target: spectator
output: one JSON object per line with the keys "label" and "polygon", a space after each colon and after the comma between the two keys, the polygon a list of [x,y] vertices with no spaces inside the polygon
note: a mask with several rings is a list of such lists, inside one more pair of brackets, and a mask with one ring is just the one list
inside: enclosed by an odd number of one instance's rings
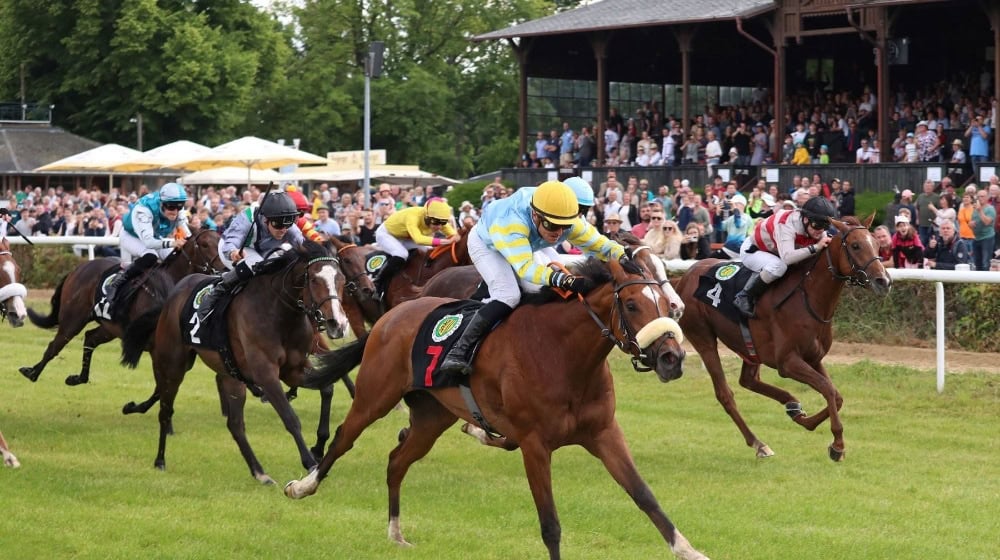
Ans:
{"label": "spectator", "polygon": [[875,228],[873,234],[878,244],[878,248],[879,256],[884,267],[889,268],[894,267],[892,255],[892,235],[886,225],[880,225]]}
{"label": "spectator", "polygon": [[810,164],[811,160],[808,152],[802,142],[798,142],[795,146],[794,156],[791,163],[794,165],[806,165]]}
{"label": "spectator", "polygon": [[936,132],[930,130],[926,120],[920,120],[917,125],[917,130],[916,137],[919,161],[924,162],[933,162],[940,161],[940,154],[941,144],[940,139]]}
{"label": "spectator", "polygon": [[971,254],[973,250],[975,236],[972,225],[972,218],[973,220],[975,194],[967,192],[963,195],[961,204],[957,211],[958,230],[960,239],[965,243],[967,252]]}
{"label": "spectator", "polygon": [[896,232],[892,238],[892,255],[894,266],[898,268],[923,268],[924,247],[910,222],[910,218],[901,214],[895,217]]}
{"label": "spectator", "polygon": [[974,237],[972,254],[976,270],[985,271],[990,270],[990,262],[994,253],[996,236],[994,226],[997,215],[995,209],[989,202],[989,193],[985,190],[978,190],[973,208],[971,224]]}
{"label": "spectator", "polygon": [[464,224],[466,218],[471,218],[475,222],[479,220],[479,215],[471,202],[466,200],[461,203],[460,208],[460,212],[458,220],[459,224]]}
{"label": "spectator", "polygon": [[950,220],[943,220],[939,227],[939,234],[932,236],[924,253],[927,268],[942,270],[954,270],[956,264],[972,264],[972,259],[965,245],[957,235],[954,222]]}
{"label": "spectator", "polygon": [[342,232],[342,228],[338,222],[330,217],[330,211],[328,206],[324,205],[317,208],[318,219],[314,223],[315,230],[326,239],[336,236],[340,236]]}
{"label": "spectator", "polygon": [[649,246],[653,253],[665,259],[674,259],[679,258],[680,245],[683,237],[679,231],[675,222],[665,219],[662,211],[656,210],[651,212],[650,225],[645,235],[641,238],[643,243]]}
{"label": "spectator", "polygon": [[963,149],[963,144],[962,140],[956,138],[952,143],[953,148],[952,157],[951,155],[950,163],[958,165],[963,165],[966,163],[967,159],[966,155]]}
{"label": "spectator", "polygon": [[939,230],[941,224],[945,221],[951,221],[954,228],[957,220],[957,215],[955,210],[953,207],[953,200],[951,196],[946,195],[942,195],[939,200],[940,209],[932,204],[928,209],[933,209],[935,216],[934,221],[935,227],[935,231]]}
{"label": "spectator", "polygon": [[916,163],[920,161],[919,155],[919,151],[916,139],[914,133],[910,132],[906,134],[906,143],[904,147],[904,163]]}
{"label": "spectator", "polygon": [[703,234],[701,229],[697,223],[691,222],[685,230],[685,234],[680,249],[680,258],[686,260],[701,260],[709,257],[711,249],[709,238]]}
{"label": "spectator", "polygon": [[987,160],[989,155],[989,138],[991,131],[989,123],[984,122],[983,115],[977,115],[970,123],[964,134],[966,137],[970,138],[970,143],[969,156],[975,168],[978,168],[978,164]]}
{"label": "spectator", "polygon": [[923,187],[923,192],[917,196],[915,207],[918,218],[918,232],[922,245],[927,246],[931,237],[934,233],[935,225],[936,212],[940,198],[940,195],[935,192],[935,185],[933,180],[925,180]]}
{"label": "spectator", "polygon": [[612,236],[620,233],[623,219],[618,213],[606,213],[604,220],[604,235],[608,236]]}

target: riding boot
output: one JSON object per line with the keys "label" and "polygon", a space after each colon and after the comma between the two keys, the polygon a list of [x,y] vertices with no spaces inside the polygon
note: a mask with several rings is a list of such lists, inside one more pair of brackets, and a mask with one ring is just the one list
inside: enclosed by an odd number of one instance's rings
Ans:
{"label": "riding boot", "polygon": [[214,305],[218,298],[227,293],[235,287],[253,276],[253,272],[252,268],[246,265],[244,261],[240,261],[233,269],[222,274],[220,282],[216,283],[210,291],[204,295],[198,305],[197,312],[198,322],[204,322],[213,311]]}
{"label": "riding boot", "polygon": [[733,303],[743,316],[750,318],[755,316],[755,304],[760,295],[767,289],[768,284],[761,279],[759,273],[753,273],[745,286],[734,298]]}
{"label": "riding boot", "polygon": [[373,281],[375,288],[375,299],[381,301],[384,297],[389,287],[392,277],[399,271],[405,267],[407,260],[403,258],[395,256],[390,256],[385,264],[379,272],[378,276]]}
{"label": "riding boot", "polygon": [[441,364],[440,368],[442,372],[470,374],[472,370],[471,363],[471,354],[476,345],[492,328],[498,322],[509,315],[514,310],[504,303],[499,301],[491,301],[478,310],[476,314],[472,317],[466,329],[459,340],[451,349]]}
{"label": "riding boot", "polygon": [[149,253],[136,260],[121,273],[117,275],[111,283],[106,288],[105,296],[108,301],[113,301],[118,291],[130,281],[156,265],[158,261],[156,254]]}

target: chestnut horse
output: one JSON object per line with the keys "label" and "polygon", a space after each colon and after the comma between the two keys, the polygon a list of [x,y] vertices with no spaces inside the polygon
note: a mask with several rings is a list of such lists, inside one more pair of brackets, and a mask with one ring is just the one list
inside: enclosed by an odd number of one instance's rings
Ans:
{"label": "chestnut horse", "polygon": [[[192,275],[179,282],[161,308],[153,308],[134,322],[123,338],[122,364],[134,368],[152,336],[156,338],[151,353],[156,387],[152,397],[143,404],[147,408],[159,400],[160,437],[155,467],[165,470],[165,449],[179,386],[198,357],[216,373],[224,403],[228,404],[227,425],[254,478],[265,484],[274,483],[259,463],[246,437],[244,419],[247,383],[258,387],[274,408],[298,448],[302,465],[308,469],[314,468],[325,444],[325,439],[312,451],[305,445],[299,420],[282,390],[282,381],[293,388],[300,385],[307,366],[315,329],[324,330],[329,338],[341,338],[349,327],[338,296],[344,281],[335,258],[321,245],[308,241],[301,248],[267,262],[264,270],[249,281],[230,303],[225,320],[234,365],[242,373],[242,379],[229,375],[225,359],[217,350],[187,344],[184,333],[190,322],[183,321],[185,303],[205,276]],[[125,407],[139,408],[133,402]]]}
{"label": "chestnut horse", "polygon": [[[721,363],[718,348],[719,341],[744,358],[739,382],[741,386],[782,403],[793,421],[811,431],[829,417],[834,438],[828,453],[834,461],[842,461],[845,450],[839,413],[843,400],[821,362],[832,344],[832,319],[845,283],[868,288],[883,297],[891,290],[891,279],[879,259],[878,244],[868,229],[874,214],[862,224],[854,217],[831,221],[837,231],[828,248],[811,259],[793,267],[761,296],[756,305],[756,317],[749,320],[749,329],[757,357],[753,361],[738,324],[719,313],[713,306],[695,298],[700,276],[719,261],[712,259],[699,261],[686,272],[676,287],[688,306],[680,322],[686,336],[701,358],[712,380],[717,398],[743,435],[747,445],[755,449],[757,457],[770,457],[774,452],[750,430],[739,413]],[[780,376],[793,379],[810,386],[824,397],[827,407],[813,415],[804,414],[799,400],[787,391],[761,381],[759,373],[761,363],[777,370]]]}
{"label": "chestnut horse", "polygon": [[14,328],[23,326],[24,319],[27,314],[25,302],[27,291],[25,287],[21,282],[21,269],[13,257],[9,241],[3,237],[0,241],[0,320],[7,319]]}
{"label": "chestnut horse", "polygon": [[[551,454],[560,447],[577,443],[601,460],[612,476],[650,518],[677,556],[687,559],[704,559],[674,527],[637,471],[615,415],[614,384],[605,360],[615,345],[633,356],[633,360],[655,370],[662,380],[676,379],[681,375],[684,352],[679,327],[669,317],[665,295],[657,281],[627,274],[618,263],[590,260],[573,268],[597,285],[586,297],[558,299],[550,289],[525,297],[521,305],[485,339],[475,360],[475,371],[468,382],[486,419],[521,448],[525,470],[541,523],[542,538],[551,558],[559,558],[560,527],[551,486]],[[377,322],[369,336],[326,356],[309,383],[329,383],[348,371],[354,355],[363,352],[355,400],[318,468],[302,480],[286,484],[285,495],[297,499],[313,494],[339,457],[345,454],[368,426],[388,413],[401,398],[410,406],[410,425],[400,432],[400,444],[390,453],[387,475],[389,498],[389,537],[406,546],[400,523],[400,486],[410,466],[428,453],[438,437],[459,418],[474,421],[458,388],[414,389],[411,351],[419,329],[428,313],[449,299],[424,297],[397,305]]]}
{"label": "chestnut horse", "polygon": [[[65,383],[72,386],[88,383],[93,352],[100,345],[120,337],[126,325],[95,316],[94,307],[96,290],[106,271],[119,265],[118,258],[101,258],[81,264],[60,281],[51,299],[51,312],[45,316],[29,308],[28,315],[32,323],[43,328],[59,327],[55,337],[48,345],[41,360],[33,366],[23,366],[18,371],[34,383],[48,364],[91,320],[97,320],[97,326],[85,332],[83,357],[80,374],[66,377]],[[159,265],[137,279],[141,287],[128,312],[128,320],[133,320],[153,306],[161,305],[171,287],[183,277],[197,272],[212,273],[225,270],[217,250],[220,237],[218,233],[205,229],[193,235],[181,249],[176,249]],[[125,286],[118,293],[125,292]]]}
{"label": "chestnut horse", "polygon": [[10,451],[9,446],[1,431],[0,433],[0,457],[2,455],[3,463],[6,467],[16,468],[20,467],[20,464],[16,456]]}

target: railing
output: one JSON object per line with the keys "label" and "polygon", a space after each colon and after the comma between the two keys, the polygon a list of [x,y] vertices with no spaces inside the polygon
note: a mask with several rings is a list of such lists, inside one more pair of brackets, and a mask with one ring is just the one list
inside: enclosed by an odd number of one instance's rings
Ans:
{"label": "railing", "polygon": [[0,103],[0,123],[34,122],[35,123],[51,123],[54,105],[35,103],[9,103]]}
{"label": "railing", "polygon": [[[89,260],[94,260],[95,257],[94,252],[94,246],[118,246],[120,242],[119,237],[72,236],[29,236],[31,244],[36,245],[71,245],[74,250],[87,251]],[[29,243],[17,235],[11,236],[9,231],[8,236],[8,241],[14,245],[26,245]]]}

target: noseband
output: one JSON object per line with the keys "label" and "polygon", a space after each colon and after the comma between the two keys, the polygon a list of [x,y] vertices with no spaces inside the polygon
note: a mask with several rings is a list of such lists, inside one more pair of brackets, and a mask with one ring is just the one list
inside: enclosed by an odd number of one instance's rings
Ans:
{"label": "noseband", "polygon": [[[642,279],[627,280],[621,284],[613,284],[613,290],[614,304],[611,310],[611,316],[608,322],[614,324],[614,318],[617,312],[618,318],[619,331],[624,333],[624,338],[618,336],[612,328],[608,327],[594,311],[586,298],[579,296],[588,313],[601,330],[601,336],[608,339],[621,350],[631,356],[632,367],[638,372],[648,372],[654,368],[639,364],[649,357],[638,344],[635,331],[626,319],[620,294],[621,290],[629,286],[638,285],[660,286],[660,282],[643,277]],[[674,338],[673,333],[667,333],[667,337]],[[657,313],[660,317],[659,308],[657,308]]]}
{"label": "noseband", "polygon": [[[332,286],[333,289],[327,296],[318,301],[313,297],[311,285],[309,281],[310,271],[312,265],[320,262],[332,262],[334,266],[338,266],[340,261],[335,257],[317,257],[308,261],[303,274],[304,285],[299,288],[300,297],[295,303],[296,308],[300,309],[310,320],[318,331],[323,332],[326,330],[327,319],[322,312],[322,306],[328,301],[339,300],[336,290],[336,286]],[[307,307],[301,295],[302,289],[308,287],[311,305]]]}
{"label": "noseband", "polygon": [[[344,290],[347,295],[353,297],[360,291],[360,283],[356,280],[368,274],[362,267],[362,270],[349,278],[345,272],[345,281]],[[352,243],[338,249],[337,254],[339,257],[344,250],[358,247]],[[341,267],[341,272],[344,272],[342,265]],[[338,260],[338,264],[343,261]]]}
{"label": "noseband", "polygon": [[832,260],[832,256],[829,250],[826,251],[828,269],[833,277],[840,281],[846,281],[853,286],[868,287],[872,280],[866,271],[875,261],[882,261],[876,250],[875,256],[863,265],[859,264],[847,246],[847,239],[850,234],[857,230],[868,230],[863,226],[853,226],[845,232],[840,232],[841,242],[841,250],[847,257],[848,261],[851,266],[851,275],[842,275],[836,269]]}

